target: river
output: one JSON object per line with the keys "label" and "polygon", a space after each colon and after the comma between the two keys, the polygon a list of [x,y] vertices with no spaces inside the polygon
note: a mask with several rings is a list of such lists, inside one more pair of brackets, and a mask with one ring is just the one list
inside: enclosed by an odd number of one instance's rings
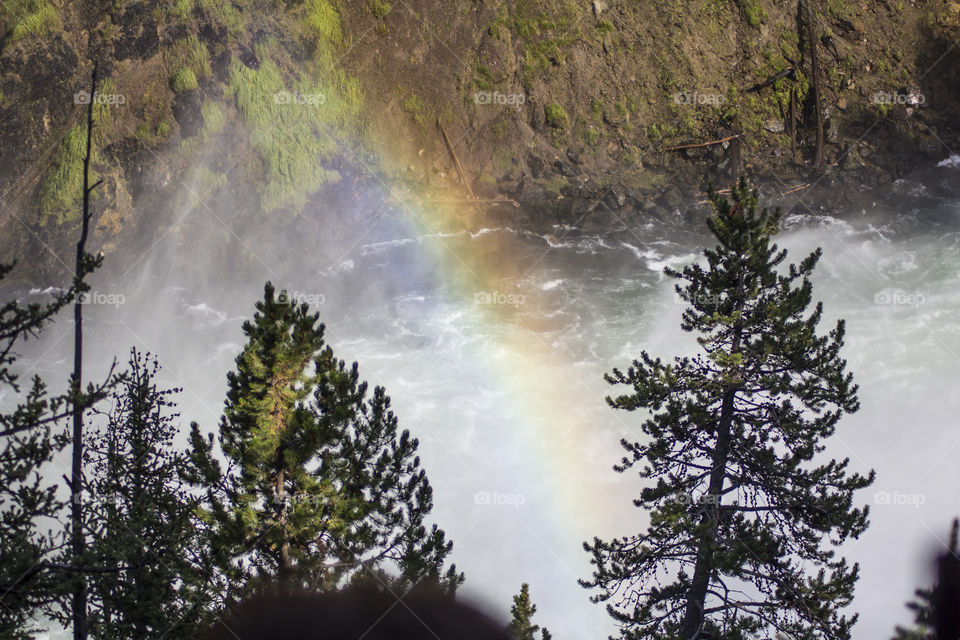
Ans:
{"label": "river", "polygon": [[[240,326],[269,278],[318,310],[337,356],[360,362],[362,378],[386,387],[402,425],[420,438],[422,459],[435,490],[434,518],[455,542],[453,559],[468,577],[462,593],[505,615],[522,582],[529,582],[540,622],[558,638],[599,639],[614,631],[611,622],[576,581],[590,572],[581,543],[593,537],[631,534],[646,521],[630,502],[640,482],[633,473],[617,474],[610,467],[620,459],[619,438],[638,437],[642,416],[607,409],[603,373],[626,365],[644,349],[662,358],[695,351],[693,339],[677,327],[682,309],[661,269],[694,260],[708,239],[705,229],[650,222],[611,237],[585,235],[573,226],[538,236],[503,226],[459,232],[432,231],[421,219],[369,236],[362,234],[332,260],[307,259],[296,274],[273,273],[265,261],[262,277],[224,285],[214,271],[206,284],[165,269],[161,252],[133,265],[96,275],[88,317],[89,377],[101,374],[110,356],[122,359],[131,345],[159,356],[164,382],[184,388],[180,397],[185,431],[190,419],[214,430],[225,393],[225,375],[243,342]],[[934,546],[948,536],[950,520],[960,513],[957,490],[960,482],[957,378],[960,349],[960,201],[924,197],[922,181],[893,185],[902,197],[885,204],[866,198],[852,210],[813,212],[801,206],[785,218],[780,241],[795,262],[819,245],[825,254],[814,277],[815,297],[825,304],[824,330],[843,317],[849,326],[845,355],[860,387],[862,410],[843,419],[826,453],[850,460],[855,471],[877,470],[876,485],[859,493],[859,502],[870,504],[872,525],[862,539],[848,543],[842,552],[863,567],[853,609],[862,613],[853,635],[858,640],[883,638],[911,617],[903,603],[931,578],[929,563]],[[28,353],[35,368],[53,381],[69,364],[70,325],[65,314]]]}

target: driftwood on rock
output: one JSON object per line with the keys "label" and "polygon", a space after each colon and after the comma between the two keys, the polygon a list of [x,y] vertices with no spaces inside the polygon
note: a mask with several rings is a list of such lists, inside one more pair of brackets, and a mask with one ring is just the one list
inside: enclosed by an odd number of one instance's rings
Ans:
{"label": "driftwood on rock", "polygon": [[446,132],[438,117],[436,124],[440,132],[452,162],[457,173],[460,181],[465,187],[470,198],[475,199],[474,193],[473,193],[469,182],[466,177],[461,164],[458,158]]}
{"label": "driftwood on rock", "polygon": [[722,143],[734,140],[740,138],[742,134],[735,134],[720,139],[699,143],[693,143],[674,146],[663,148],[662,151],[673,151],[686,149],[703,147]]}

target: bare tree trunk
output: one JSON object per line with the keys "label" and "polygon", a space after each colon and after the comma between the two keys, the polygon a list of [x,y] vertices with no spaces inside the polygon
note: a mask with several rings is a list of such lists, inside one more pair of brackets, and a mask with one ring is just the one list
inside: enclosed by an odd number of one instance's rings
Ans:
{"label": "bare tree trunk", "polygon": [[86,151],[83,163],[83,203],[81,236],[77,244],[74,282],[77,293],[74,305],[74,327],[75,331],[73,376],[71,381],[72,405],[72,464],[70,484],[71,494],[72,560],[75,576],[75,582],[72,603],[73,633],[74,640],[85,640],[88,632],[86,578],[83,571],[79,570],[83,560],[85,545],[82,502],[83,480],[83,415],[86,403],[82,396],[82,355],[83,333],[82,303],[81,296],[88,265],[86,250],[91,215],[89,203],[91,193],[98,184],[90,185],[89,174],[92,150],[93,111],[97,81],[97,67],[95,62],[91,77],[90,99],[87,106],[87,128]]}
{"label": "bare tree trunk", "polygon": [[[717,440],[712,456],[710,482],[703,506],[706,512],[704,517],[709,527],[706,538],[698,548],[690,590],[687,599],[680,640],[696,640],[702,631],[705,619],[704,612],[707,593],[713,568],[713,558],[712,547],[715,542],[720,520],[721,502],[729,455],[730,439],[737,391],[735,387],[729,387],[724,392],[721,402],[720,415],[717,422]],[[741,320],[736,320],[731,347],[731,353],[739,353],[743,329]],[[740,300],[738,304],[738,309],[742,315],[744,300],[744,275],[741,266],[741,272],[738,280]]]}
{"label": "bare tree trunk", "polygon": [[797,127],[796,106],[796,88],[792,86],[790,90],[789,115],[791,146],[793,161],[797,162],[797,138],[796,131]]}
{"label": "bare tree trunk", "polygon": [[817,131],[816,132],[816,146],[815,165],[818,172],[823,171],[823,120],[817,51],[816,40],[816,30],[813,21],[810,6],[810,0],[804,0],[805,4],[809,43],[811,55],[812,76],[814,95],[814,105]]}

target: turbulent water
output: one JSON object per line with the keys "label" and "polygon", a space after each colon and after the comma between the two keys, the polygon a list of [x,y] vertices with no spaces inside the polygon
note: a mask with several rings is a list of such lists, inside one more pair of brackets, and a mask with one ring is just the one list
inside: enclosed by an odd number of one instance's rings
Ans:
{"label": "turbulent water", "polygon": [[[402,424],[420,438],[423,462],[435,487],[435,518],[455,542],[454,560],[468,575],[464,592],[503,615],[522,581],[530,582],[539,618],[559,638],[604,638],[614,628],[575,580],[590,574],[581,542],[594,536],[629,534],[645,522],[629,500],[638,491],[636,476],[612,472],[620,436],[637,436],[641,415],[616,413],[605,407],[603,373],[626,365],[644,349],[662,357],[691,351],[696,345],[677,326],[682,309],[661,269],[693,260],[707,238],[704,230],[680,232],[669,224],[651,224],[614,239],[582,235],[573,227],[544,237],[499,227],[461,234],[398,234],[346,250],[340,259],[289,278],[263,273],[316,307],[327,325],[328,340],[341,358],[360,361],[363,378],[386,387]],[[815,294],[826,306],[824,330],[842,316],[849,323],[846,356],[861,388],[862,411],[842,421],[826,452],[850,459],[854,470],[877,469],[877,483],[858,497],[872,508],[869,533],[845,548],[846,555],[863,566],[854,609],[862,613],[854,638],[884,638],[909,617],[903,601],[930,580],[929,563],[934,546],[948,535],[950,518],[960,514],[956,488],[960,482],[957,376],[960,351],[960,202],[925,200],[917,206],[879,206],[868,200],[855,210],[788,216],[780,240],[795,262],[819,245],[825,253],[815,278]],[[213,430],[224,399],[225,375],[243,342],[240,325],[262,292],[262,280],[225,288],[155,274],[160,263],[150,258],[123,278],[94,283],[99,296],[89,308],[90,377],[102,372],[105,360],[134,345],[159,355],[166,381],[180,387],[182,416]],[[43,375],[57,377],[69,363],[70,328],[65,318],[48,332],[39,351],[29,355]],[[899,185],[900,190],[923,190],[922,185]]]}

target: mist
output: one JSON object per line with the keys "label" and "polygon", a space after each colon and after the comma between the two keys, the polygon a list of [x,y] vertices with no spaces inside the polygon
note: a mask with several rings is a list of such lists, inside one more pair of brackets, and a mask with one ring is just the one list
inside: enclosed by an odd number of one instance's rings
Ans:
{"label": "mist", "polygon": [[[634,533],[646,525],[646,516],[630,503],[642,487],[635,473],[616,474],[610,467],[621,458],[620,437],[637,438],[643,415],[618,413],[606,407],[603,373],[627,365],[644,350],[664,358],[694,352],[696,343],[678,328],[682,309],[661,269],[695,260],[709,239],[705,226],[651,222],[606,236],[564,226],[542,235],[502,225],[431,229],[428,209],[390,203],[377,193],[358,197],[355,214],[334,239],[299,235],[296,224],[249,231],[207,214],[195,198],[188,198],[176,223],[133,261],[108,260],[91,279],[93,294],[86,315],[86,380],[101,378],[114,358],[122,365],[131,346],[159,357],[162,384],[183,389],[178,398],[184,437],[192,420],[206,432],[216,431],[226,389],[226,375],[244,342],[241,328],[268,280],[319,312],[337,357],[359,362],[362,379],[386,387],[402,426],[421,440],[421,457],[436,492],[432,517],[455,543],[452,559],[468,578],[461,593],[503,618],[521,582],[529,582],[539,607],[538,620],[563,638],[602,638],[615,631],[607,615],[576,582],[590,575],[583,540]],[[839,318],[847,319],[846,358],[860,388],[862,410],[843,419],[825,454],[851,460],[852,471],[877,470],[877,483],[857,495],[859,504],[870,504],[872,525],[864,536],[841,550],[863,568],[852,610],[862,612],[853,634],[857,640],[882,637],[910,618],[904,603],[916,588],[930,584],[930,550],[944,544],[956,507],[960,434],[954,425],[960,402],[953,389],[960,349],[960,201],[903,198],[892,204],[865,199],[857,209],[813,213],[814,205],[796,201],[779,240],[795,263],[818,246],[825,252],[814,279],[815,297],[825,305],[824,331]],[[25,363],[55,387],[71,357],[71,325],[62,317],[27,350]],[[219,260],[226,243],[250,251],[243,270]]]}

